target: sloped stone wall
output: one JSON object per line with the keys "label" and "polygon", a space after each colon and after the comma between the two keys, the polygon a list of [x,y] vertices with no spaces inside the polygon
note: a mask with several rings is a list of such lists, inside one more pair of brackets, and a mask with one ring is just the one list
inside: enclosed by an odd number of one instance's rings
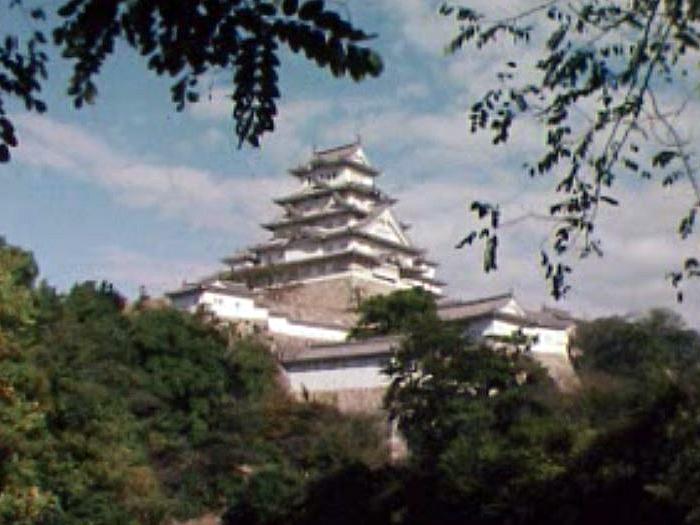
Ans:
{"label": "sloped stone wall", "polygon": [[260,300],[261,304],[294,320],[342,326],[349,328],[353,326],[357,318],[356,309],[360,301],[369,297],[376,295],[389,293],[396,288],[358,277],[343,276],[336,278],[279,286],[262,291]]}

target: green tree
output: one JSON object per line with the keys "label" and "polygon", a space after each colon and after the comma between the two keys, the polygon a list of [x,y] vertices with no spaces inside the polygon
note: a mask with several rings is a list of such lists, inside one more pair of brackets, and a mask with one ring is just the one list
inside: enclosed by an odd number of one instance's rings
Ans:
{"label": "green tree", "polygon": [[632,322],[618,317],[604,318],[581,324],[578,328],[573,344],[582,349],[582,354],[574,363],[580,373],[593,372],[631,378],[642,381],[664,372],[675,375],[695,365],[700,354],[700,339],[695,331],[688,329],[678,315],[666,310],[653,310],[644,316]]}
{"label": "green tree", "polygon": [[[564,258],[569,254],[602,254],[597,221],[599,207],[618,205],[610,193],[626,179],[652,180],[663,186],[685,183],[690,198],[687,204],[680,203],[678,233],[684,240],[692,234],[700,202],[700,186],[696,169],[691,161],[692,145],[673,123],[697,97],[682,95],[697,88],[696,62],[700,48],[700,4],[695,0],[636,0],[632,2],[587,0],[572,2],[554,0],[527,7],[505,17],[488,18],[469,1],[462,7],[450,1],[441,7],[441,14],[456,18],[462,27],[447,47],[454,54],[471,44],[479,49],[507,39],[535,54],[532,64],[518,50],[504,54],[498,78],[470,108],[471,131],[491,133],[494,145],[508,142],[515,121],[533,116],[544,130],[541,156],[523,159],[525,172],[531,177],[552,175],[556,192],[548,211],[555,224],[549,248],[542,251],[542,263],[554,297],[559,298],[569,289],[565,277],[573,270]],[[468,234],[460,245],[485,240],[485,270],[496,270],[496,253],[503,209],[496,203],[474,201],[471,209],[490,223]],[[673,286],[678,287],[684,278],[700,276],[698,258],[690,257],[668,275]]]}
{"label": "green tree", "polygon": [[634,321],[616,318],[596,320],[582,327],[576,341],[583,353],[577,364],[582,385],[569,414],[583,422],[587,436],[569,461],[567,470],[556,480],[539,517],[541,523],[570,523],[574,524],[635,522],[640,523],[697,523],[700,516],[697,479],[700,474],[699,452],[696,438],[700,423],[697,399],[700,376],[700,334],[687,329],[677,317],[663,311],[654,311]]}
{"label": "green tree", "polygon": [[56,506],[56,501],[52,493],[42,483],[40,465],[47,433],[45,412],[34,396],[34,385],[39,379],[40,374],[23,344],[29,339],[36,317],[36,310],[31,290],[38,270],[32,255],[14,246],[7,245],[0,237],[0,524],[30,525],[37,522],[53,512]]}
{"label": "green tree", "polygon": [[429,292],[417,287],[406,290],[398,290],[386,295],[377,295],[362,301],[358,308],[359,318],[349,335],[350,338],[364,338],[374,336],[403,333],[411,328],[414,323],[425,317],[437,318],[437,309],[434,297]]}
{"label": "green tree", "polygon": [[60,309],[49,316],[52,321],[41,328],[41,335],[36,352],[36,361],[48,383],[43,393],[47,411],[47,425],[52,438],[45,443],[51,458],[43,465],[43,475],[60,503],[60,522],[68,524],[88,523],[99,524],[158,524],[167,513],[168,502],[150,463],[140,423],[130,410],[127,395],[139,372],[128,367],[128,357],[133,354],[128,320],[123,314],[124,300],[106,283],[87,282],[74,287],[68,295],[60,299]]}
{"label": "green tree", "polygon": [[[430,315],[416,315],[402,331],[403,336],[388,370],[393,380],[385,403],[408,442],[410,454],[406,463],[393,467],[345,463],[311,476],[311,483],[299,485],[294,470],[267,468],[249,482],[225,518],[225,523],[290,524],[323,524],[329,515],[337,515],[342,523],[452,524],[501,525],[620,523],[670,524],[699,523],[700,453],[697,438],[700,427],[698,395],[700,391],[700,334],[686,328],[678,317],[663,311],[654,311],[633,321],[616,318],[597,320],[581,326],[576,343],[583,352],[576,365],[581,377],[581,388],[574,392],[559,393],[545,371],[515,346],[508,350],[476,345],[465,339],[458,329]],[[281,495],[272,506],[264,504],[273,493]]]}
{"label": "green tree", "polygon": [[173,78],[172,97],[178,111],[198,99],[198,80],[207,72],[217,69],[230,69],[232,78],[232,113],[239,146],[246,142],[256,147],[262,134],[273,130],[277,107],[280,46],[300,54],[338,77],[348,75],[355,80],[378,75],[383,67],[377,53],[361,44],[373,36],[357,28],[320,0],[202,0],[182,2],[139,0],[135,1],[67,0],[60,2],[49,15],[44,3],[31,0],[8,0],[5,9],[22,10],[32,28],[25,33],[8,32],[2,37],[0,46],[0,162],[9,161],[11,147],[18,145],[15,130],[4,104],[8,97],[18,98],[28,110],[42,113],[47,109],[39,94],[47,77],[48,46],[53,43],[64,58],[72,62],[74,68],[66,92],[77,108],[94,102],[98,91],[95,79],[120,42],[124,42],[142,56],[149,70]]}
{"label": "green tree", "polygon": [[433,488],[419,495],[414,492],[407,499],[407,523],[526,523],[532,506],[522,504],[563,471],[574,441],[573,426],[562,424],[551,401],[556,397],[556,389],[544,370],[515,348],[508,351],[470,344],[457,328],[430,318],[425,318],[409,330],[388,369],[392,382],[385,402],[408,442],[412,469],[407,489],[413,484]]}
{"label": "green tree", "polygon": [[[38,271],[31,254],[3,242],[0,246],[0,524],[156,525],[178,518],[188,519],[229,507],[236,518],[274,520],[288,510],[287,504],[306,498],[308,485],[355,464],[375,468],[387,461],[379,419],[372,416],[346,416],[329,406],[293,401],[282,386],[276,360],[259,340],[229,340],[226,333],[204,318],[169,309],[127,308],[123,297],[108,283],[85,282],[74,286],[68,294],[59,294],[44,283],[34,287]],[[270,495],[277,497],[278,505],[270,505]]]}

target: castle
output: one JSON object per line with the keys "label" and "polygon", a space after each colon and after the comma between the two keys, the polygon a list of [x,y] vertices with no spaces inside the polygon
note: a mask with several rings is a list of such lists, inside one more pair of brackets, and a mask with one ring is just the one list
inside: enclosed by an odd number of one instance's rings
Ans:
{"label": "castle", "polygon": [[227,269],[215,275],[183,286],[167,294],[174,307],[187,310],[206,309],[223,321],[235,322],[238,327],[265,332],[275,341],[275,350],[293,392],[327,397],[342,408],[360,410],[376,408],[389,379],[381,371],[391,356],[393,338],[378,338],[361,342],[347,342],[347,334],[356,321],[356,308],[361,300],[372,295],[419,287],[436,296],[442,319],[463,324],[466,332],[479,338],[510,335],[517,330],[535,339],[532,351],[556,378],[569,376],[568,344],[573,322],[565,313],[554,310],[525,311],[511,294],[468,301],[443,299],[443,283],[436,278],[437,264],[428,258],[426,252],[412,243],[407,232],[410,226],[399,220],[392,209],[396,201],[379,189],[376,182],[381,174],[369,161],[359,142],[314,152],[308,162],[288,171],[298,182],[297,191],[273,200],[280,210],[278,217],[261,225],[270,232],[268,240],[235,253],[223,259]]}

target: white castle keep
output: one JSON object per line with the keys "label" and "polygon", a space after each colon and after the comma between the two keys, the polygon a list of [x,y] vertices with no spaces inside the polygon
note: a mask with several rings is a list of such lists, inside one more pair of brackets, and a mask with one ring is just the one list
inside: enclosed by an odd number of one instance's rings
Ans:
{"label": "white castle keep", "polygon": [[344,409],[365,409],[379,406],[388,378],[381,373],[390,356],[394,338],[381,338],[360,342],[347,342],[347,335],[357,318],[356,310],[360,301],[369,296],[418,286],[437,297],[440,316],[448,322],[460,323],[470,336],[499,339],[516,331],[533,337],[532,353],[557,377],[569,377],[568,343],[574,321],[566,314],[555,310],[525,311],[510,294],[467,301],[443,300],[443,283],[436,278],[437,264],[427,257],[425,251],[413,245],[407,233],[408,225],[397,219],[392,208],[396,202],[378,188],[376,182],[381,173],[370,164],[360,144],[356,143],[314,152],[308,162],[288,172],[300,182],[295,192],[273,200],[280,209],[279,216],[261,226],[270,232],[268,240],[235,253],[222,260],[228,268],[214,276],[190,283],[167,294],[175,307],[191,311],[204,308],[222,321],[231,322],[245,329],[262,331],[273,338],[278,357],[293,391],[331,397]]}
{"label": "white castle keep", "polygon": [[375,185],[380,172],[371,166],[359,142],[331,149],[314,152],[308,163],[289,171],[300,182],[297,191],[273,200],[280,208],[279,216],[261,226],[271,233],[267,241],[247,248],[222,259],[229,269],[210,278],[187,284],[168,294],[175,307],[192,310],[204,306],[222,319],[258,323],[272,334],[314,340],[343,341],[354,322],[356,305],[366,296],[419,286],[440,298],[443,283],[435,278],[437,264],[426,257],[425,251],[414,246],[407,235],[408,225],[398,220],[392,209],[395,202]]}
{"label": "white castle keep", "polygon": [[293,193],[273,200],[283,210],[277,218],[262,225],[273,234],[267,242],[251,247],[223,260],[231,267],[230,279],[245,282],[252,288],[331,279],[347,278],[393,289],[421,287],[439,296],[442,283],[434,279],[436,264],[426,259],[424,251],[413,246],[406,234],[407,225],[397,220],[391,208],[397,202],[376,187],[376,179],[382,174],[370,165],[360,145],[356,143],[315,153],[307,164],[290,170],[290,174],[299,181],[299,189]]}

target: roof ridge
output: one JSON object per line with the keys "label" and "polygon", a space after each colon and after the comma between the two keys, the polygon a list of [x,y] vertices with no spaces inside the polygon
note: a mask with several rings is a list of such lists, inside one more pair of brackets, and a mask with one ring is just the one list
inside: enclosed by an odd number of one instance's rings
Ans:
{"label": "roof ridge", "polygon": [[438,308],[443,307],[465,306],[467,305],[478,304],[496,300],[510,298],[514,298],[514,293],[510,291],[485,297],[468,300],[455,299],[450,301],[449,300],[438,304]]}
{"label": "roof ridge", "polygon": [[365,345],[369,343],[378,343],[388,341],[400,340],[402,336],[395,334],[388,334],[386,335],[376,336],[358,340],[348,340],[340,342],[318,343],[309,345],[309,349],[346,346],[356,346]]}
{"label": "roof ridge", "polygon": [[314,150],[313,153],[315,155],[320,155],[334,152],[353,147],[360,147],[360,143],[357,139],[356,141],[344,144],[321,150]]}

